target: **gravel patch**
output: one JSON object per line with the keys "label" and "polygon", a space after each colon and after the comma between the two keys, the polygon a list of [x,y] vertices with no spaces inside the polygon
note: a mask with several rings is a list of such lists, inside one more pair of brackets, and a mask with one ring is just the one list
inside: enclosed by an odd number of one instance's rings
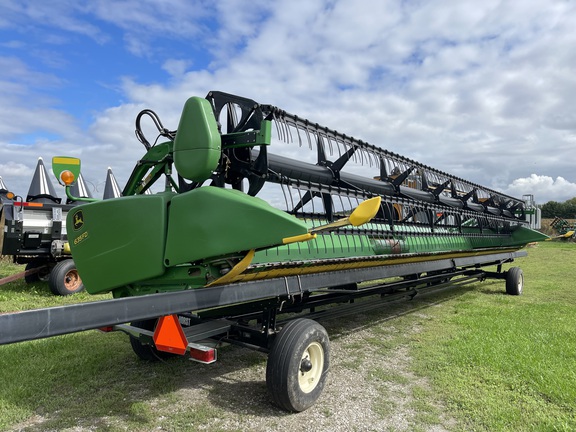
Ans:
{"label": "gravel patch", "polygon": [[[331,368],[328,382],[321,397],[315,405],[302,413],[288,414],[275,407],[268,398],[265,380],[266,359],[264,355],[234,348],[222,354],[223,367],[216,371],[206,386],[199,386],[193,381],[179,389],[176,399],[193,409],[196,404],[208,404],[220,410],[220,414],[205,425],[205,429],[264,431],[413,431],[417,425],[419,430],[434,432],[448,431],[453,422],[440,414],[440,424],[424,425],[417,420],[418,412],[415,406],[413,392],[414,388],[429,389],[429,384],[425,379],[417,377],[410,371],[411,358],[407,347],[401,346],[385,352],[366,342],[375,337],[383,338],[382,327],[366,326],[367,317],[359,316],[354,319],[354,323],[346,326],[345,333],[332,334],[328,324],[328,330],[331,335]],[[238,368],[234,366],[244,363],[246,355],[252,356],[253,366]],[[435,406],[436,410],[442,414],[442,407]],[[420,329],[416,326],[409,331],[416,332]],[[375,334],[375,328],[380,328],[379,333]],[[381,379],[389,375],[393,379]],[[390,331],[395,332],[391,325]]]}

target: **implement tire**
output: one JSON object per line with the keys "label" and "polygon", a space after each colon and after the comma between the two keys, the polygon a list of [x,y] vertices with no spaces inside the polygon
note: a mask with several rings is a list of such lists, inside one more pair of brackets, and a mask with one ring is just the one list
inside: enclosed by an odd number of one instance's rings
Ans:
{"label": "implement tire", "polygon": [[507,271],[506,276],[506,293],[510,295],[521,295],[523,291],[524,282],[524,278],[522,269],[518,267],[512,267]]}
{"label": "implement tire", "polygon": [[300,412],[310,408],[317,400],[323,391],[329,369],[330,357],[330,342],[325,328],[313,320],[300,318],[287,323],[274,340],[268,358],[266,373],[266,378],[268,390],[273,401],[281,408],[290,412]]}
{"label": "implement tire", "polygon": [[75,265],[74,261],[71,259],[65,259],[65,260],[58,262],[54,267],[50,273],[49,279],[48,281],[50,289],[54,295],[67,296],[84,290],[84,286]]}

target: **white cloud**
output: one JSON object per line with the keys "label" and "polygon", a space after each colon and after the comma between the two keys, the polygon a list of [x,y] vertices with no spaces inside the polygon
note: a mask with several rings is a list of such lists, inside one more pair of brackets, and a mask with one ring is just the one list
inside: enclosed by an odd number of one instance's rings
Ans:
{"label": "white cloud", "polygon": [[[506,188],[505,193],[515,196],[520,196],[524,194],[533,194],[538,203],[543,204],[549,201],[553,201],[562,202],[572,198],[576,197],[576,184],[569,181],[560,176],[555,178],[533,174],[528,177],[516,179]],[[541,197],[546,197],[544,202]]]}
{"label": "white cloud", "polygon": [[163,69],[168,72],[172,76],[180,78],[192,64],[192,60],[180,59],[169,59],[163,63],[162,68]]}
{"label": "white cloud", "polygon": [[52,1],[36,2],[32,0],[5,0],[2,4],[2,10],[3,14],[6,19],[2,26],[9,28],[14,28],[18,30],[23,30],[18,26],[23,24],[25,29],[30,29],[37,25],[56,27],[66,31],[87,36],[100,42],[106,41],[107,36],[100,31],[100,29],[82,16],[82,7],[74,1]]}
{"label": "white cloud", "polygon": [[[55,103],[39,99],[35,80],[62,86],[55,75],[35,71],[22,61],[11,66],[18,79],[0,79],[11,85],[10,98],[0,102],[0,115],[14,119],[0,127],[1,143],[15,143],[14,136],[29,127],[61,134],[57,148],[82,153],[84,167],[94,167],[94,175],[104,176],[105,168],[111,164],[121,184],[143,149],[133,136],[133,120],[139,109],[146,107],[156,110],[168,128],[175,128],[183,102],[191,95],[204,96],[209,89],[221,90],[273,104],[304,117],[481,184],[515,194],[534,193],[539,201],[557,199],[575,183],[572,155],[576,144],[576,75],[575,4],[558,0],[500,0],[446,2],[360,1],[254,1],[249,8],[239,0],[217,2],[172,0],[168,1],[97,0],[84,7],[68,1],[55,2],[32,13],[14,1],[6,3],[12,19],[24,13],[32,26],[41,18],[63,30],[105,43],[119,30],[129,53],[150,57],[150,66],[170,73],[165,82],[142,82],[135,78],[124,78],[119,89],[121,100],[94,114],[95,121],[86,131],[80,131],[69,114],[59,111]],[[184,53],[159,53],[154,44],[161,36],[206,50],[209,65],[206,69]],[[32,163],[50,146],[38,144],[20,148],[16,157],[0,148],[0,161],[22,162],[24,154]],[[32,109],[27,100],[40,101]],[[89,24],[83,30],[78,23]]]}
{"label": "white cloud", "polygon": [[5,163],[0,163],[0,171],[6,176],[33,176],[34,170],[29,167],[23,164],[9,161],[11,162]]}

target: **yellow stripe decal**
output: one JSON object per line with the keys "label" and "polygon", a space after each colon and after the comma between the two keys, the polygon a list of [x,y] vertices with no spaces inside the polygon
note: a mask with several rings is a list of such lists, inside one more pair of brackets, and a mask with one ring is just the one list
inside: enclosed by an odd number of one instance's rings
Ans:
{"label": "yellow stripe decal", "polygon": [[408,256],[383,256],[382,259],[375,259],[349,262],[337,262],[331,263],[327,261],[323,264],[283,268],[279,268],[267,270],[255,270],[241,275],[226,283],[235,282],[241,282],[307,274],[346,270],[371,267],[375,267],[400,264],[421,262],[470,256],[479,256],[492,254],[496,252],[500,252],[518,250],[518,248],[503,248],[505,249],[449,253],[435,255],[431,257],[430,255]]}
{"label": "yellow stripe decal", "polygon": [[54,157],[53,159],[53,163],[63,164],[78,165],[80,164],[80,160],[76,158],[60,157]]}

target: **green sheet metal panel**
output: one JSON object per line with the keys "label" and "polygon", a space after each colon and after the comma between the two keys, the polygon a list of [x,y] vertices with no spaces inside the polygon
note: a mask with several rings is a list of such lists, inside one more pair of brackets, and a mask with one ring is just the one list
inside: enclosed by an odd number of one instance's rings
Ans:
{"label": "green sheet metal panel", "polygon": [[180,175],[187,179],[199,182],[206,180],[216,168],[221,156],[221,138],[211,105],[206,99],[191,97],[185,103],[174,142],[174,164]]}
{"label": "green sheet metal panel", "polygon": [[173,194],[159,194],[157,195],[142,195],[118,198],[82,205],[69,212],[67,219],[67,230],[72,253],[87,291],[92,294],[107,291],[120,286],[142,280],[161,276],[165,270],[163,263],[163,254],[165,242],[166,222],[166,208]]}
{"label": "green sheet metal panel", "polygon": [[213,187],[203,187],[176,196],[171,200],[165,255],[165,265],[169,266],[246,251],[252,249],[281,244],[284,238],[308,233],[305,223],[290,215],[273,207],[262,199],[249,196],[236,190]]}

